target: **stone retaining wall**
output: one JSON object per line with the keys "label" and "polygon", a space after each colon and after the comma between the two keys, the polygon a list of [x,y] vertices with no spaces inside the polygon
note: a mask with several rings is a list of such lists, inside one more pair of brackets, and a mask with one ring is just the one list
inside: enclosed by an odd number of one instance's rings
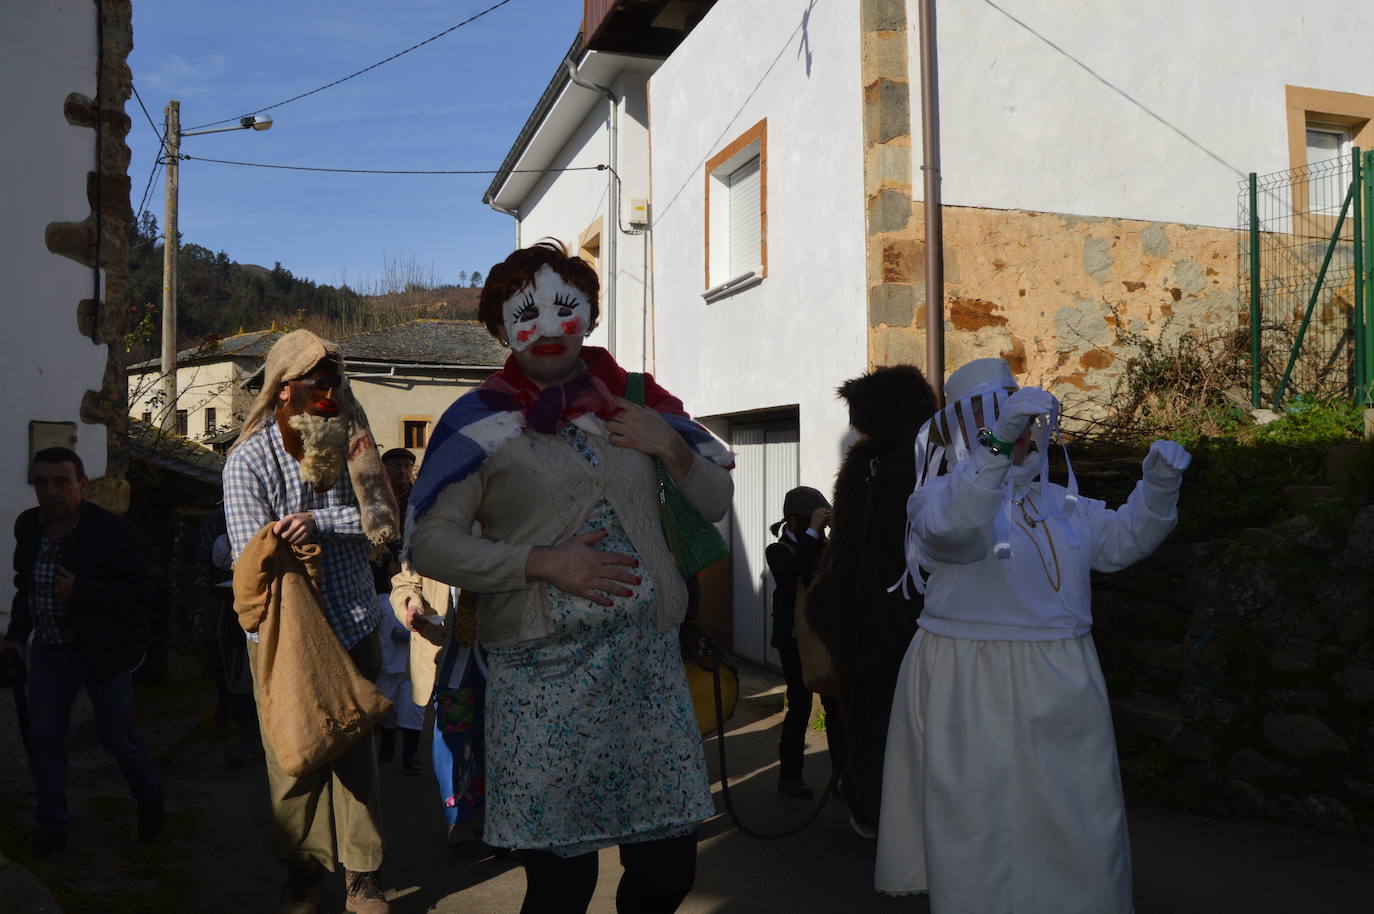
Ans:
{"label": "stone retaining wall", "polygon": [[1360,509],[1345,530],[1301,515],[1204,543],[1169,542],[1156,556],[1124,572],[1099,578],[1095,587],[1096,641],[1112,696],[1128,801],[1207,811],[1263,815],[1374,839],[1374,505]]}

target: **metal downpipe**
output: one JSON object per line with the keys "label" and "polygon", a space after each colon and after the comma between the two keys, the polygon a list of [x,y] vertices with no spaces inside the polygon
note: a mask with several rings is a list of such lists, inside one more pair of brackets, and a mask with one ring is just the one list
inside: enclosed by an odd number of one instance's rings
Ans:
{"label": "metal downpipe", "polygon": [[920,33],[919,48],[920,52],[925,248],[926,334],[926,376],[940,404],[944,402],[944,378],[943,235],[942,206],[940,187],[940,153],[936,22],[934,0],[919,0]]}
{"label": "metal downpipe", "polygon": [[484,202],[493,210],[499,213],[510,216],[515,220],[515,249],[521,248],[521,222],[517,211],[510,210],[500,206],[488,198]]}
{"label": "metal downpipe", "polygon": [[570,81],[583,88],[602,94],[609,102],[608,130],[609,136],[608,164],[609,168],[607,200],[608,204],[605,293],[604,298],[609,352],[614,357],[617,353],[617,301],[618,269],[617,258],[620,215],[618,167],[618,97],[608,88],[588,81],[579,76],[576,64],[571,60],[566,60],[566,68]]}

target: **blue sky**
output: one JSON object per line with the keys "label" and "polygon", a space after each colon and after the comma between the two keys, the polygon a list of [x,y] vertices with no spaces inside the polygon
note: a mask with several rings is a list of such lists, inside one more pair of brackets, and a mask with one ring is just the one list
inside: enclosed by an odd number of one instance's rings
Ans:
{"label": "blue sky", "polygon": [[[291,165],[393,169],[495,169],[503,158],[579,28],[582,0],[513,0],[481,19],[361,77],[269,112],[276,124],[268,132],[239,131],[184,138],[182,152],[194,156]],[[513,220],[480,203],[491,176],[385,176],[312,174],[183,161],[181,168],[179,219],[183,240],[226,252],[236,261],[271,266],[275,260],[297,275],[333,284],[346,280],[363,288],[382,274],[386,261],[413,263],[442,281],[457,281],[459,271],[487,270],[514,245]],[[134,50],[129,59],[135,84],[160,130],[167,100],[180,99],[183,129],[252,111],[325,84],[423,40],[491,5],[497,0],[236,0],[134,0]],[[137,208],[154,163],[158,140],[135,99],[129,99],[132,203]],[[163,222],[163,179],[160,171],[145,207]]]}

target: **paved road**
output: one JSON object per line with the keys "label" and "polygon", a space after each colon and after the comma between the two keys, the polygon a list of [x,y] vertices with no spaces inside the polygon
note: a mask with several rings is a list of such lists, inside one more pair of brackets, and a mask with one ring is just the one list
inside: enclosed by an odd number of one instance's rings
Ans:
{"label": "paved road", "polygon": [[[212,696],[204,687],[180,687],[140,693],[143,725],[163,762],[171,814],[166,836],[150,848],[132,842],[134,804],[85,724],[74,737],[72,804],[80,820],[66,853],[45,863],[26,861],[17,840],[32,818],[31,787],[19,753],[9,695],[0,692],[0,850],[29,868],[53,889],[67,914],[190,912],[194,914],[254,914],[274,911],[280,876],[266,845],[269,820],[263,769],[228,771],[221,754],[226,738],[197,722]],[[1131,811],[1138,914],[1308,914],[1368,914],[1374,907],[1374,845],[1254,820],[1221,821]],[[805,832],[779,842],[746,837],[721,813],[702,826],[697,885],[682,914],[920,913],[929,910],[924,900],[877,897],[871,890],[872,845],[850,832],[843,806],[832,801]],[[385,872],[397,914],[517,914],[525,881],[515,855],[503,859],[447,846],[432,777],[406,777],[395,763],[383,771],[388,861]],[[776,745],[781,706],[781,685],[771,674],[746,669],[741,704],[726,741],[735,804],[751,828],[779,831],[803,818],[809,805],[776,795]],[[591,913],[611,914],[619,867],[614,850],[601,854],[602,876]],[[823,733],[810,733],[808,778],[819,785],[827,769]],[[0,866],[0,914],[16,913],[5,890],[8,866]],[[326,911],[342,911],[342,890],[336,878],[326,896]],[[715,740],[705,743],[715,787],[719,791]]]}

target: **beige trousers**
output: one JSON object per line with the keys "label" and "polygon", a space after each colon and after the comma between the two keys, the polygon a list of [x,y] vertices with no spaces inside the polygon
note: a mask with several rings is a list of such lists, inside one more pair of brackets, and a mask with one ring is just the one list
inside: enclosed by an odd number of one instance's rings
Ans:
{"label": "beige trousers", "polygon": [[[286,866],[314,858],[332,873],[337,862],[353,872],[378,871],[383,860],[383,842],[380,830],[380,779],[375,739],[370,735],[359,740],[345,755],[300,778],[290,775],[281,770],[268,739],[263,739],[273,820],[273,854]],[[376,678],[381,662],[379,635],[374,631],[348,651],[360,674],[370,680]],[[259,714],[262,706],[257,687],[257,642],[247,642]],[[267,726],[259,720],[265,735]]]}

